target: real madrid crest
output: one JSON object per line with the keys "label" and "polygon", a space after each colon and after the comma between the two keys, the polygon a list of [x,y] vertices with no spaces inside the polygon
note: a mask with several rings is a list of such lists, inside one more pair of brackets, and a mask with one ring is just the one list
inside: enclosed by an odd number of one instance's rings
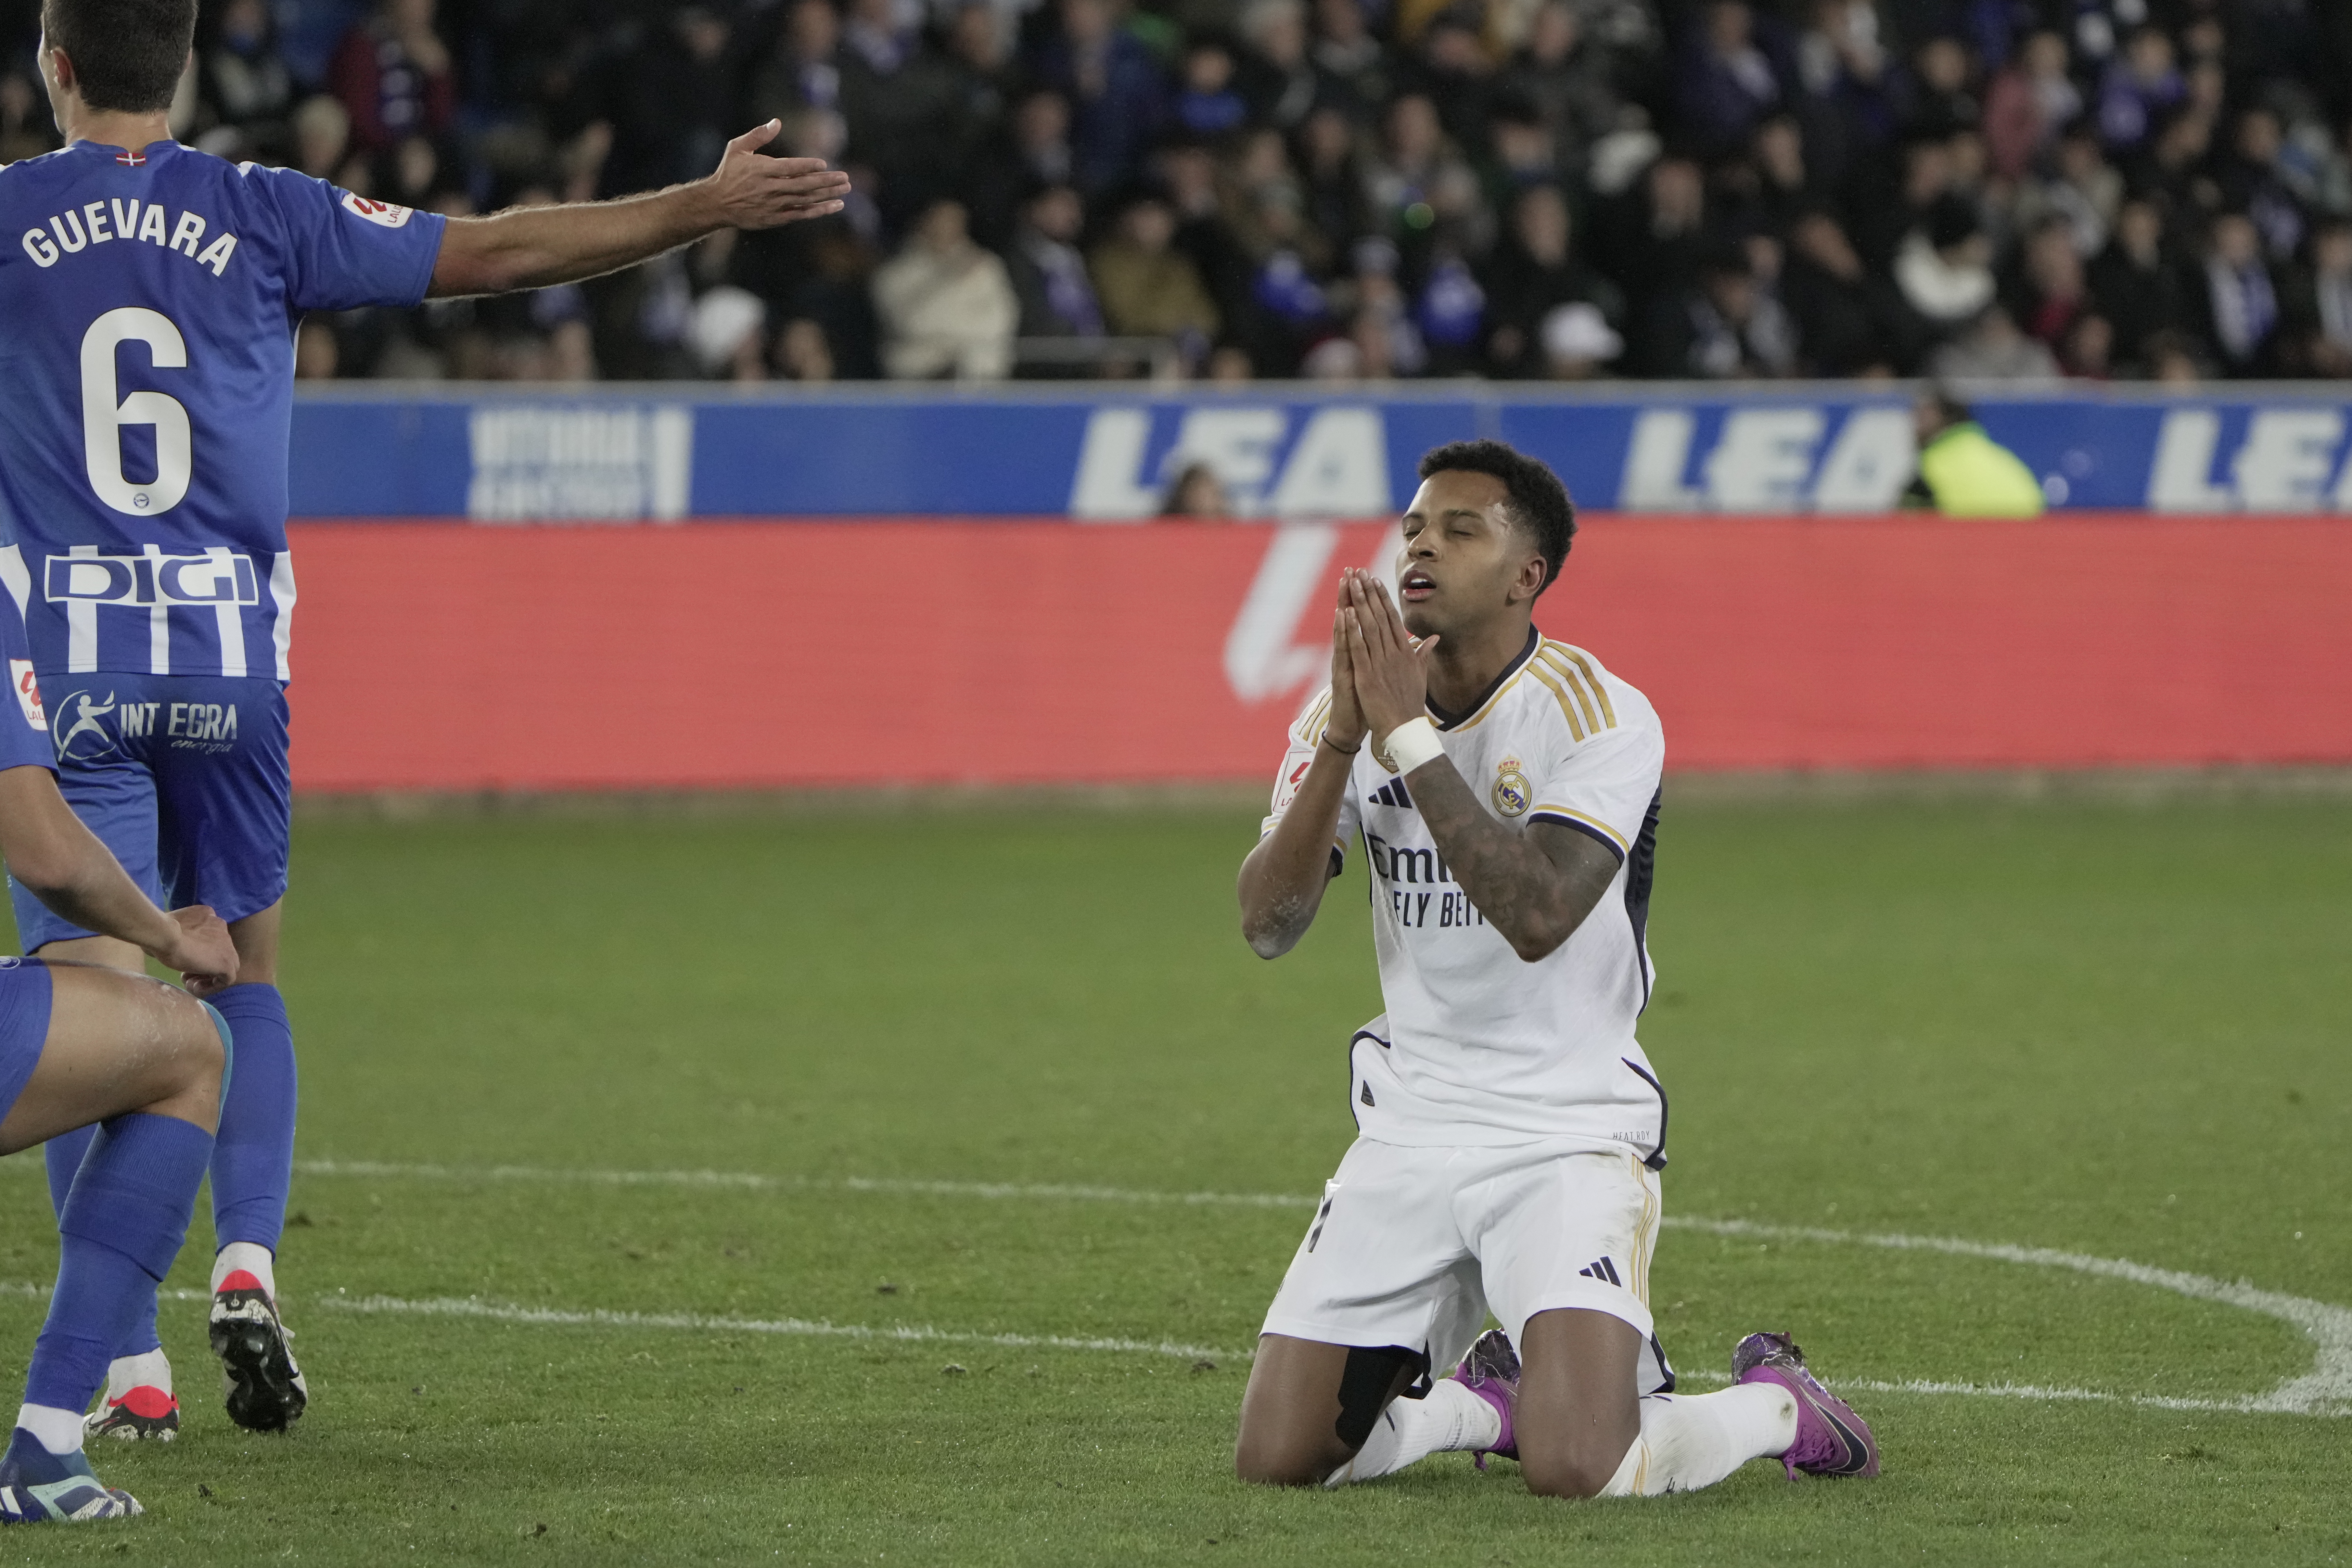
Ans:
{"label": "real madrid crest", "polygon": [[1531,791],[1528,782],[1521,769],[1521,762],[1515,756],[1506,756],[1497,765],[1497,774],[1490,795],[1496,809],[1505,818],[1515,818],[1526,814],[1531,804]]}

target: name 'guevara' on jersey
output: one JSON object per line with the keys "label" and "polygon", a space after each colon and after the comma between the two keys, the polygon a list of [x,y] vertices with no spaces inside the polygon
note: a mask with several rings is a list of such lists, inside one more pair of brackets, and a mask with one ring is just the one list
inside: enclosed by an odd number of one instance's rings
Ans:
{"label": "name 'guevara' on jersey", "polygon": [[0,169],[0,489],[11,538],[0,553],[0,576],[26,622],[36,664],[44,673],[99,671],[287,679],[294,580],[285,538],[295,327],[303,312],[417,303],[428,288],[446,220],[349,194],[294,171],[237,164],[165,141],[136,153],[85,142]]}
{"label": "name 'guevara' on jersey", "polygon": [[[1334,852],[1341,864],[1360,831],[1370,862],[1377,958],[1387,1013],[1359,1032],[1351,1045],[1350,1105],[1364,1136],[1406,1146],[1497,1146],[1556,1139],[1610,1141],[1663,1166],[1667,1103],[1634,1032],[1655,979],[1645,944],[1664,755],[1663,728],[1649,700],[1582,650],[1531,634],[1528,647],[1467,714],[1438,723],[1444,752],[1486,810],[1507,823],[1550,822],[1592,837],[1620,860],[1614,882],[1577,931],[1544,959],[1525,963],[1459,887],[1402,780],[1366,744],[1354,760]],[[1265,831],[1291,806],[1329,717],[1328,688],[1296,721]]]}

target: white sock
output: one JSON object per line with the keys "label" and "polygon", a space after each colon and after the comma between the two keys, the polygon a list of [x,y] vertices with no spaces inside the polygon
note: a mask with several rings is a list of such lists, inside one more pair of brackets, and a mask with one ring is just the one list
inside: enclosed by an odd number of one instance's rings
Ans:
{"label": "white sock", "polygon": [[121,1400],[134,1387],[152,1386],[167,1394],[173,1393],[172,1373],[168,1360],[161,1347],[137,1355],[117,1358],[109,1364],[107,1395],[110,1400]]}
{"label": "white sock", "polygon": [[1486,1447],[1499,1440],[1501,1419],[1492,1405],[1456,1380],[1438,1380],[1424,1399],[1393,1399],[1374,1423],[1372,1432],[1354,1459],[1328,1477],[1323,1485],[1331,1489],[1391,1474],[1433,1453]]}
{"label": "white sock", "polygon": [[222,1247],[216,1256],[211,1279],[211,1289],[216,1292],[228,1274],[242,1268],[255,1276],[274,1304],[276,1298],[274,1277],[274,1254],[269,1248],[250,1242],[232,1242]]}
{"label": "white sock", "polygon": [[15,1426],[32,1433],[48,1453],[60,1456],[79,1451],[82,1447],[84,1428],[82,1413],[26,1403],[21,1405]]}
{"label": "white sock", "polygon": [[1794,1440],[1797,1413],[1794,1396],[1774,1384],[1738,1385],[1706,1396],[1654,1395],[1641,1400],[1641,1433],[1601,1496],[1654,1496],[1695,1490],[1717,1483],[1751,1458],[1783,1454]]}

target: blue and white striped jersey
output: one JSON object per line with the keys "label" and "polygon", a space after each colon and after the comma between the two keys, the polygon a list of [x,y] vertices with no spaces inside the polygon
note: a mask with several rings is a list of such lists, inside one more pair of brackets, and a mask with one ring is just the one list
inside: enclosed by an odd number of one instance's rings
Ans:
{"label": "blue and white striped jersey", "polygon": [[285,538],[294,330],[303,312],[421,300],[436,261],[446,220],[345,193],[293,171],[236,164],[166,142],[135,153],[82,142],[0,170],[0,494],[14,542],[0,552],[0,577],[24,617],[39,669],[289,678],[288,653],[295,585]]}

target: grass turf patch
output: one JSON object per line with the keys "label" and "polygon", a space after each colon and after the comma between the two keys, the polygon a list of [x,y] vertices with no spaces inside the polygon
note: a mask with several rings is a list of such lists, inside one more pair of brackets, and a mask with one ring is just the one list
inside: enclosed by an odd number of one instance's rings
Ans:
{"label": "grass turf patch", "polygon": [[[1255,825],[1220,811],[1104,815],[985,812],[737,821],[310,823],[299,832],[285,966],[304,1069],[303,1159],[449,1166],[445,1176],[303,1174],[280,1271],[318,1404],[289,1439],[245,1437],[217,1411],[196,1302],[167,1303],[165,1331],[191,1410],[182,1443],[96,1455],[152,1512],[126,1528],[11,1534],[29,1561],[132,1552],[160,1559],[945,1562],[1342,1561],[1439,1553],[1501,1562],[2042,1561],[2352,1557],[2338,1498],[2352,1421],[1912,1394],[1857,1395],[1889,1451],[1881,1483],[1789,1487],[1764,1463],[1692,1498],[1584,1506],[1548,1504],[1454,1456],[1337,1497],[1242,1489],[1226,1470],[1244,1349],[1306,1219],[1305,1209],[841,1189],[842,1177],[1309,1194],[1348,1143],[1344,1039],[1378,1005],[1359,859],[1297,952],[1265,965],[1234,934],[1231,876]],[[2352,1304],[2352,1070],[2341,1054],[2342,955],[2352,934],[2352,810],[2340,803],[1676,805],[1669,800],[1652,931],[1663,978],[1643,1034],[1674,1098],[1668,1214],[2061,1247]],[[1675,1230],[1662,1241],[1654,1282],[1663,1337],[1685,1371],[1716,1376],[1738,1333],[1790,1326],[1832,1378],[1959,1380],[2227,1399],[2264,1391],[2311,1365],[2309,1342],[2278,1321],[2128,1283],[1994,1261]],[[650,1326],[553,1326],[352,1310],[373,1296],[1000,1335],[1176,1341],[1202,1356]],[[0,1163],[0,1280],[42,1280],[56,1254],[33,1162]],[[494,1168],[765,1173],[809,1186],[614,1185],[465,1173]],[[0,1368],[19,1372],[39,1304],[0,1298]]]}

